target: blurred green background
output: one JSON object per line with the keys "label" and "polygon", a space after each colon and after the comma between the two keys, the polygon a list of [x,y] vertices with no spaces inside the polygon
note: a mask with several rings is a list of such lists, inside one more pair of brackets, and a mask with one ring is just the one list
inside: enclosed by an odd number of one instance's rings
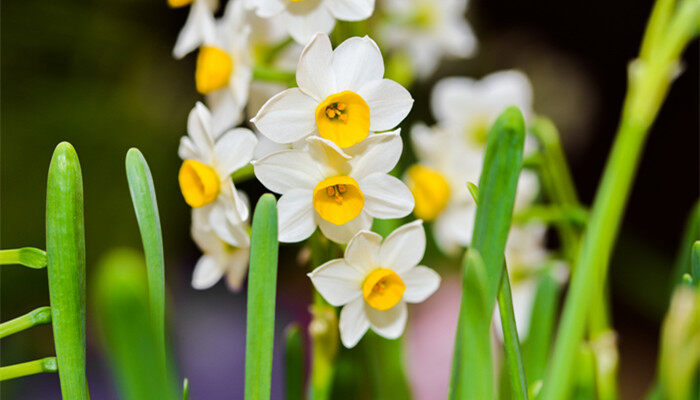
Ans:
{"label": "blurred green background", "polygon": [[[150,164],[156,186],[164,233],[168,282],[178,358],[191,379],[197,369],[220,368],[206,351],[187,350],[177,340],[191,336],[237,348],[227,357],[242,357],[243,296],[229,293],[220,285],[206,293],[189,289],[190,272],[199,254],[189,238],[189,210],[179,194],[176,176],[180,161],[175,152],[189,111],[198,97],[193,86],[193,56],[177,62],[169,54],[188,10],[167,9],[164,1],[107,0],[87,1],[14,0],[1,3],[0,191],[0,248],[31,246],[44,248],[44,209],[47,169],[54,146],[63,139],[73,143],[83,167],[88,268],[88,283],[98,257],[113,246],[141,247],[124,172],[124,158],[129,147],[139,147]],[[535,89],[535,110],[552,118],[560,126],[582,199],[590,203],[614,133],[625,88],[626,63],[635,56],[651,2],[628,0],[613,2],[573,3],[481,1],[471,3],[467,16],[480,41],[480,51],[473,60],[445,62],[437,77],[456,74],[479,77],[499,69],[518,68],[529,74]],[[620,332],[621,376],[625,398],[637,398],[653,375],[659,319],[665,307],[666,281],[687,213],[698,196],[698,47],[696,42],[687,53],[684,74],[678,79],[649,140],[611,270],[615,323]],[[48,303],[46,272],[11,266],[1,268],[0,319],[4,321]],[[50,327],[39,327],[1,341],[0,364],[7,365],[53,354]],[[23,379],[0,386],[2,398],[59,398],[57,378],[49,375]],[[92,317],[88,316],[91,391],[96,386],[94,398],[113,398],[109,376],[99,358]],[[310,289],[295,266],[293,248],[282,252],[280,299]],[[419,83],[414,89],[415,107],[404,128],[418,120],[430,122],[428,94],[433,81]],[[286,319],[306,318],[303,297],[282,302],[280,330]],[[231,318],[225,321],[196,315],[204,310]],[[262,190],[252,181],[242,187],[255,195]],[[276,372],[273,398],[281,386]],[[201,371],[202,381],[217,379]],[[216,331],[203,337],[196,329]],[[231,385],[242,383],[242,374]]]}

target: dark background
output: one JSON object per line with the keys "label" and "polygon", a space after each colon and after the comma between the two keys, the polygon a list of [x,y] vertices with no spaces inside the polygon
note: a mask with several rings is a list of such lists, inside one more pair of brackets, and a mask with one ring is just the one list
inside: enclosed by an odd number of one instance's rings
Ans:
{"label": "dark background", "polygon": [[[190,272],[199,254],[189,237],[189,211],[178,191],[176,176],[180,161],[175,153],[180,136],[185,134],[185,119],[197,96],[193,82],[194,56],[176,62],[169,53],[188,11],[167,9],[164,1],[109,0],[85,1],[14,0],[2,2],[1,27],[1,205],[0,248],[31,246],[44,248],[44,209],[47,167],[55,144],[66,139],[76,147],[83,167],[88,267],[88,283],[99,256],[114,246],[141,247],[124,173],[124,157],[129,147],[140,147],[153,171],[163,226],[174,343],[183,374],[210,391],[193,389],[193,398],[236,398],[242,379],[243,349],[244,296],[228,293],[221,283],[209,291],[197,292],[189,287]],[[590,205],[612,141],[626,88],[627,63],[636,56],[650,7],[651,1],[526,2],[502,1],[472,1],[467,16],[480,42],[480,52],[471,60],[445,62],[435,79],[447,75],[482,76],[501,69],[518,68],[529,74],[535,90],[535,111],[554,119],[561,131],[582,201]],[[687,215],[698,196],[698,92],[698,46],[696,41],[684,55],[684,72],[675,82],[647,143],[611,267],[613,318],[619,332],[621,389],[625,398],[639,398],[653,377],[660,319],[666,306],[667,280]],[[1,267],[0,320],[4,321],[48,303],[46,272],[11,266]],[[293,260],[295,248],[283,249],[279,295],[280,330],[288,320],[306,319],[305,304],[309,288]],[[7,365],[53,354],[50,327],[38,327],[1,341],[0,364]],[[42,399],[59,398],[57,377],[49,375],[21,379],[0,386],[2,398]],[[89,383],[95,399],[113,398],[111,379],[101,359],[92,317],[88,315]],[[415,107],[404,127],[418,120],[430,121],[428,107],[430,80],[414,87]],[[275,370],[273,398],[281,396],[280,370]],[[253,182],[243,185],[243,189],[258,194],[261,189]]]}

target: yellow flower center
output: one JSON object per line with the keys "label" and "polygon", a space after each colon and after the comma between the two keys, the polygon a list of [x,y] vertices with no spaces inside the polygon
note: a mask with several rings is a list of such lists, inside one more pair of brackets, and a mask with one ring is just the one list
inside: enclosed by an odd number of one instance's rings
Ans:
{"label": "yellow flower center", "polygon": [[168,0],[168,5],[173,8],[183,7],[190,4],[194,2],[194,0]]}
{"label": "yellow flower center", "polygon": [[315,209],[323,219],[336,225],[342,225],[354,219],[361,213],[364,203],[364,196],[357,183],[353,178],[346,176],[339,176],[331,178],[325,179],[316,186],[313,193],[313,204]]}
{"label": "yellow flower center", "polygon": [[384,268],[378,268],[371,272],[365,279],[362,286],[363,296],[368,304],[372,307],[381,311],[387,310],[398,304],[402,297],[405,290],[405,285],[403,281],[393,270]]}
{"label": "yellow flower center", "polygon": [[414,213],[418,218],[428,221],[434,220],[446,206],[450,196],[450,187],[445,177],[434,169],[416,163],[407,170],[407,184],[414,197],[415,204]]}
{"label": "yellow flower center", "polygon": [[315,113],[315,119],[321,137],[332,141],[342,148],[346,148],[362,141],[368,136],[370,123],[370,110],[368,105],[362,97],[351,91],[344,91],[329,96],[317,106]]}
{"label": "yellow flower center", "polygon": [[194,208],[202,207],[210,203],[216,199],[220,189],[220,180],[214,169],[196,160],[185,160],[180,168],[178,178],[182,194],[187,204]]}
{"label": "yellow flower center", "polygon": [[196,63],[195,80],[197,91],[203,94],[207,94],[227,86],[231,77],[233,70],[233,60],[229,54],[223,50],[219,48],[211,46],[202,46],[199,51]]}

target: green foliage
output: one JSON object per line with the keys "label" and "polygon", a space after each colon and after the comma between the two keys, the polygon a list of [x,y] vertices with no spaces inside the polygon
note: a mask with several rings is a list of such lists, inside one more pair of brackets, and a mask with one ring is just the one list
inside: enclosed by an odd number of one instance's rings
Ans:
{"label": "green foliage", "polygon": [[149,308],[148,285],[143,257],[136,251],[129,249],[121,249],[110,252],[100,261],[96,275],[96,282],[91,291],[96,307],[99,329],[106,353],[116,380],[118,389],[122,399],[176,399],[176,391],[170,382],[162,358],[158,336]]}
{"label": "green foliage", "polygon": [[4,250],[0,250],[0,265],[17,264],[36,269],[44,268],[47,264],[47,256],[45,251],[36,248],[24,247],[24,248]]}
{"label": "green foliage", "polygon": [[49,169],[48,178],[46,208],[46,239],[47,245],[49,290],[52,313],[54,340],[62,394],[65,399],[87,400],[89,397],[85,372],[86,366],[85,351],[85,241],[83,215],[83,191],[81,170],[76,152],[68,142],[62,142],[55,149]]}
{"label": "green foliage", "polygon": [[278,258],[278,230],[276,203],[274,196],[270,194],[265,194],[259,199],[253,215],[248,289],[245,372],[245,400],[262,400],[269,399],[270,395],[274,330],[275,302]]}
{"label": "green foliage", "polygon": [[299,324],[295,323],[285,329],[285,384],[286,400],[302,400],[304,393],[305,350],[304,341],[301,328]]}

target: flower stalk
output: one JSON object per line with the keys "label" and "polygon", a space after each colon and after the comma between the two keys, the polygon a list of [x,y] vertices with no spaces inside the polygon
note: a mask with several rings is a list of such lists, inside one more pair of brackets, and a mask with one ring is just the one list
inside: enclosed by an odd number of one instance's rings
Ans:
{"label": "flower stalk", "polygon": [[46,267],[47,263],[47,259],[46,252],[40,249],[28,247],[23,247],[25,248],[2,250],[0,250],[0,265],[17,264],[36,269],[40,269]]}
{"label": "flower stalk", "polygon": [[53,372],[58,372],[56,357],[48,357],[41,359],[27,362],[4,367],[0,367],[0,381],[4,381],[7,380],[40,373]]}
{"label": "flower stalk", "polygon": [[36,309],[26,314],[0,324],[0,339],[21,331],[25,330],[38,325],[48,324],[51,323],[51,308],[47,306]]}

